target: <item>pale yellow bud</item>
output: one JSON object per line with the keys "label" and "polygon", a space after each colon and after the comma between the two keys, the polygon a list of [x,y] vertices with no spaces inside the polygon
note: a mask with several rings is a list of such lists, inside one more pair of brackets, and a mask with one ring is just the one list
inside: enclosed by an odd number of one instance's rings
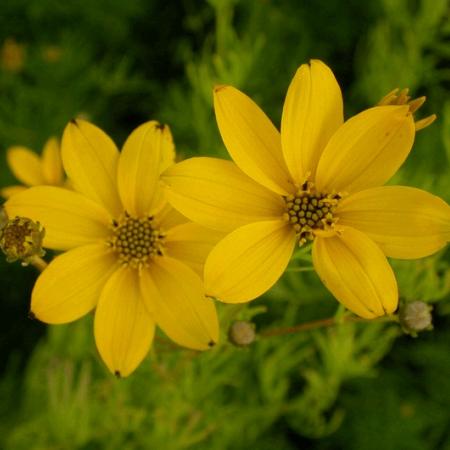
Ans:
{"label": "pale yellow bud", "polygon": [[244,321],[235,321],[231,326],[228,334],[230,342],[235,345],[242,347],[250,345],[255,339],[255,327],[252,323]]}
{"label": "pale yellow bud", "polygon": [[405,304],[400,308],[399,315],[400,324],[405,332],[406,333],[416,337],[418,332],[432,329],[432,307],[426,303],[421,301],[414,301]]}

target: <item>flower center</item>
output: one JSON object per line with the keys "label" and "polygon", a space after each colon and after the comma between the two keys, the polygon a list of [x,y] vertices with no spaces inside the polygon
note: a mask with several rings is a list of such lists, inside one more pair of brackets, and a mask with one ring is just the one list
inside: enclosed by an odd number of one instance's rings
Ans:
{"label": "flower center", "polygon": [[46,253],[42,249],[42,244],[45,233],[45,231],[39,223],[23,217],[16,217],[6,223],[0,233],[0,247],[7,256],[7,262],[13,262],[21,258],[25,264],[34,256],[42,256]]}
{"label": "flower center", "polygon": [[333,213],[341,196],[337,194],[327,194],[314,192],[312,182],[305,182],[296,194],[284,197],[286,212],[284,216],[294,228],[300,246],[314,239],[316,230],[322,230],[326,231],[331,229],[336,221],[333,215]]}
{"label": "flower center", "polygon": [[164,233],[159,229],[154,226],[153,217],[136,218],[132,217],[127,212],[119,222],[113,221],[113,230],[114,234],[112,238],[108,243],[118,254],[120,263],[135,268],[139,268],[148,264],[150,258],[163,255]]}

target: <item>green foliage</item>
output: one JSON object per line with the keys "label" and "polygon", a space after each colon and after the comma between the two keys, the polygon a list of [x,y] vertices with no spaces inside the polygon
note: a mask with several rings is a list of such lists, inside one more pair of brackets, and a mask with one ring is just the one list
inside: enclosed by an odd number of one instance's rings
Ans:
{"label": "green foliage", "polygon": [[[310,254],[299,250],[283,278],[268,294],[251,305],[221,306],[222,341],[215,350],[199,354],[174,347],[160,334],[149,357],[130,379],[116,380],[105,369],[96,354],[90,317],[69,325],[48,327],[47,335],[37,343],[24,370],[22,360],[9,353],[8,366],[0,381],[0,447],[9,450],[119,450],[163,449],[236,450],[252,448],[262,450],[308,448],[369,450],[382,447],[386,450],[447,449],[449,392],[448,335],[444,328],[450,314],[450,260],[448,250],[420,261],[394,261],[402,302],[421,300],[434,305],[435,330],[414,338],[402,337],[399,325],[392,323],[346,323],[341,310],[311,270]],[[450,99],[444,88],[448,82],[448,1],[376,0],[368,6],[358,1],[323,0],[318,2],[221,0],[176,2],[173,9],[161,1],[130,1],[72,2],[10,0],[2,4],[0,39],[13,38],[24,47],[23,66],[17,71],[0,66],[0,149],[22,143],[39,151],[49,135],[59,135],[69,118],[82,114],[106,129],[120,144],[132,128],[151,117],[169,123],[181,158],[197,154],[227,157],[214,122],[211,91],[215,84],[233,84],[251,95],[278,125],[284,96],[296,67],[311,58],[321,57],[334,69],[346,97],[346,116],[373,104],[394,87],[410,87],[414,96],[428,95],[424,115],[436,112],[440,119],[418,135],[413,154],[393,181],[425,188],[449,200],[450,122]],[[29,269],[1,267],[5,312],[3,336],[17,348],[18,330],[6,325],[17,315],[25,316],[31,285],[36,275]],[[260,336],[249,348],[236,348],[226,341],[229,324],[236,319],[254,321]],[[337,325],[284,335],[266,336],[265,331],[335,316]],[[4,163],[0,171],[2,186],[13,181]]]}
{"label": "green foliage", "polygon": [[[27,449],[32,441],[35,449],[59,448],[64,449],[104,448],[106,440],[110,449],[145,449],[163,444],[168,449],[199,448],[211,449],[236,448],[258,448],[261,435],[285,420],[301,434],[319,437],[334,431],[341,421],[343,412],[334,408],[340,386],[346,381],[371,375],[373,367],[390,346],[396,331],[389,326],[378,324],[367,326],[348,324],[323,333],[297,334],[288,337],[262,338],[249,349],[238,349],[222,340],[222,345],[210,352],[200,354],[176,349],[163,338],[158,339],[151,359],[129,379],[117,380],[107,375],[93,351],[94,343],[91,334],[92,320],[87,318],[69,326],[51,328],[47,338],[39,344],[28,367],[23,390],[19,397],[20,407],[19,417],[13,414],[2,424],[2,448]],[[373,347],[374,338],[380,341],[378,347]]]}

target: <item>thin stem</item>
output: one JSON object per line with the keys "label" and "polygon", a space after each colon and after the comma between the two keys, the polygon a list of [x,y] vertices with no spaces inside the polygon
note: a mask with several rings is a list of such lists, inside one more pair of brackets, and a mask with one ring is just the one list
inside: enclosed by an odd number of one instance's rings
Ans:
{"label": "thin stem", "polygon": [[33,266],[39,270],[41,273],[48,265],[48,263],[38,256],[34,256],[29,262],[29,264]]}
{"label": "thin stem", "polygon": [[264,338],[274,336],[278,336],[300,332],[327,327],[344,323],[376,322],[398,322],[398,318],[395,316],[384,316],[377,319],[366,319],[354,316],[345,316],[341,318],[332,317],[304,323],[290,327],[277,328],[269,330],[262,331],[259,335]]}

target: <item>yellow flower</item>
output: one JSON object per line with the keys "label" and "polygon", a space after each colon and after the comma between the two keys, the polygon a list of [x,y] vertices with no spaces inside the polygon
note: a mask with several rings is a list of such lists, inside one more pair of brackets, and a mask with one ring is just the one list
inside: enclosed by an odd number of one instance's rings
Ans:
{"label": "yellow flower", "polygon": [[1,189],[0,193],[4,198],[8,198],[27,189],[28,186],[49,185],[61,186],[64,182],[64,174],[61,159],[59,144],[57,139],[53,137],[48,139],[44,146],[41,157],[28,148],[21,146],[16,146],[10,147],[7,151],[7,162],[12,172],[16,178],[24,184],[24,186],[20,185],[9,186]]}
{"label": "yellow flower", "polygon": [[173,341],[187,347],[204,351],[218,340],[218,324],[215,307],[211,299],[206,299],[200,275],[205,258],[220,234],[189,222],[166,203],[158,184],[160,171],[170,165],[174,158],[174,148],[169,128],[153,121],[143,124],[130,134],[120,154],[111,139],[97,127],[83,120],[73,121],[66,127],[62,142],[62,158],[64,167],[74,190],[45,186],[33,187],[10,198],[4,206],[9,216],[25,216],[40,222],[46,229],[45,246],[66,252],[54,259],[38,278],[32,293],[31,313],[46,323],[64,323],[78,319],[96,307],[94,331],[97,347],[101,356],[111,372],[119,376],[127,376],[140,364],[150,348],[154,336],[155,322]]}
{"label": "yellow flower", "polygon": [[397,280],[385,256],[408,259],[424,257],[441,249],[450,238],[450,207],[439,198],[416,188],[400,186],[379,187],[391,178],[405,160],[412,146],[415,134],[415,124],[409,104],[380,106],[369,109],[343,123],[343,104],[340,88],[331,70],[322,62],[314,60],[299,68],[288,90],[282,116],[281,135],[260,108],[247,96],[231,86],[220,86],[215,89],[214,106],[220,133],[234,162],[210,158],[193,158],[172,166],[162,176],[167,186],[169,202],[183,214],[199,224],[230,233],[212,250],[205,264],[205,282],[207,294],[225,302],[236,303],[252,300],[267,291],[279,278],[287,266],[295,246],[313,240],[312,253],[314,267],[325,285],[342,304],[361,317],[370,318],[393,312],[398,306]]}

